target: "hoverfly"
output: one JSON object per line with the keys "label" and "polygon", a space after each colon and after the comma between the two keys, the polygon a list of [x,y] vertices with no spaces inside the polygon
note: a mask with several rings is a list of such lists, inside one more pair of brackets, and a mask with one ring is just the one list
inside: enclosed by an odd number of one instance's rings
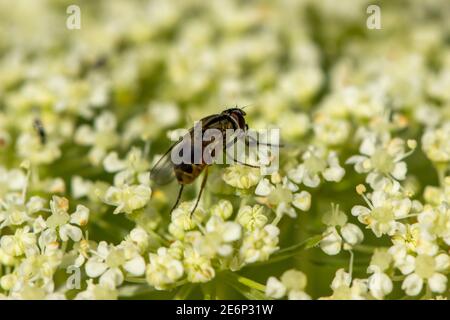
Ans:
{"label": "hoverfly", "polygon": [[[175,203],[171,209],[170,213],[178,206],[185,186],[191,184],[204,172],[203,178],[201,184],[200,190],[193,208],[191,214],[196,210],[207,181],[208,175],[208,168],[210,164],[202,157],[197,164],[193,160],[196,146],[190,145],[189,148],[191,150],[190,161],[186,161],[176,164],[172,161],[170,155],[174,148],[182,148],[183,143],[193,144],[196,138],[194,137],[195,127],[189,130],[187,134],[174,143],[156,163],[151,170],[150,178],[156,181],[159,179],[158,176],[168,178],[168,175],[174,175],[180,187]],[[223,137],[226,137],[225,131],[229,129],[246,133],[248,129],[248,125],[245,119],[246,114],[242,108],[234,107],[223,111],[219,114],[214,114],[201,119],[199,122],[203,132],[208,129],[215,129],[220,131]],[[225,148],[236,142],[239,137],[235,137],[232,141],[224,141],[223,147]],[[204,149],[214,141],[201,141],[199,147]],[[233,158],[232,160],[236,163],[255,168],[259,167],[239,161]],[[169,166],[168,170],[163,170],[165,164]],[[190,139],[185,139],[187,135]],[[216,156],[213,151],[212,156]]]}

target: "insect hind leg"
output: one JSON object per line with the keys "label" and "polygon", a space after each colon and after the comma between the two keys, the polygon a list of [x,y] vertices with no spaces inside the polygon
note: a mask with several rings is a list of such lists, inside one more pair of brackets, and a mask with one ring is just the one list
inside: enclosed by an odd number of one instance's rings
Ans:
{"label": "insect hind leg", "polygon": [[208,167],[206,166],[204,174],[199,193],[196,200],[195,204],[192,210],[191,209],[190,217],[192,217],[192,215],[195,211],[198,206],[199,202],[203,192],[204,188],[205,188],[208,176]]}
{"label": "insect hind leg", "polygon": [[181,185],[179,191],[176,201],[169,213],[171,215],[172,213],[177,207],[179,203],[183,192],[184,186],[185,185]]}

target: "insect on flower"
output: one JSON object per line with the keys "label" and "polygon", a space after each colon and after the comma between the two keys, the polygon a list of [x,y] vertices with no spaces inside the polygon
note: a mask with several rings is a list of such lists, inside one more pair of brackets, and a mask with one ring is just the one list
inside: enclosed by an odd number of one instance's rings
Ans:
{"label": "insect on flower", "polygon": [[[247,135],[248,129],[248,125],[245,119],[246,114],[242,108],[234,107],[223,111],[219,114],[214,114],[203,118],[181,138],[171,146],[161,158],[156,163],[153,167],[150,174],[151,179],[162,184],[166,182],[174,175],[180,187],[176,201],[170,212],[171,213],[178,205],[182,195],[185,185],[191,184],[204,172],[199,193],[191,213],[192,214],[197,207],[206,184],[208,176],[208,167],[213,163],[205,157],[205,150],[210,150],[210,156],[214,158],[218,155],[214,147],[218,142],[229,157],[228,148],[234,145],[239,139],[244,138],[247,146],[250,140],[260,145],[273,146],[273,145],[256,141],[254,137]],[[223,140],[217,139],[204,139],[205,133],[209,130],[214,130],[219,133]],[[174,162],[173,154],[180,155],[187,149],[189,153],[179,162]],[[231,155],[231,160],[235,163],[255,168],[259,168],[259,166],[252,165],[238,160]],[[225,133],[230,129],[238,134],[230,136]],[[200,131],[196,130],[198,124]]]}
{"label": "insect on flower", "polygon": [[45,145],[47,140],[47,135],[44,127],[40,118],[36,117],[33,122],[33,126],[37,133],[39,137],[40,141],[42,145]]}

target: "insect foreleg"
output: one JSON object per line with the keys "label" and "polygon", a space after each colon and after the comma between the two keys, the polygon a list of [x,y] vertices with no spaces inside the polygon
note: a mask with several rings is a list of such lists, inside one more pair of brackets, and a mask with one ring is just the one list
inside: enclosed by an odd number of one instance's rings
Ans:
{"label": "insect foreleg", "polygon": [[250,145],[250,141],[258,145],[261,145],[271,147],[283,147],[283,144],[272,144],[268,143],[260,142],[256,139],[248,135],[246,135],[245,138],[246,138],[245,140],[246,146],[248,146]]}
{"label": "insect foreleg", "polygon": [[235,162],[241,165],[247,166],[253,168],[260,168],[260,166],[253,165],[240,161],[236,159],[226,151],[227,156],[229,157]]}

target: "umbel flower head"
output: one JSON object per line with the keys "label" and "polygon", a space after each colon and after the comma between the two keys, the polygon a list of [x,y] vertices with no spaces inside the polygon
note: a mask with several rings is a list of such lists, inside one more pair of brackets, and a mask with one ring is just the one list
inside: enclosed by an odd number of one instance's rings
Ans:
{"label": "umbel flower head", "polygon": [[364,193],[364,188],[361,184],[358,188],[358,192],[362,195],[368,206],[369,207],[359,206],[354,206],[352,209],[352,215],[356,216],[359,221],[369,226],[377,237],[379,237],[384,234],[393,235],[400,226],[400,224],[397,219],[405,218],[411,210],[412,204],[411,200],[398,193],[391,195],[382,191],[374,191],[371,195],[370,200]]}
{"label": "umbel flower head", "polygon": [[[68,16],[65,8],[54,0],[29,1],[26,6],[0,6],[0,299],[269,299],[449,299],[450,189],[450,67],[447,0],[403,1],[401,5],[381,4],[383,33],[367,28],[367,1],[340,1],[338,8],[330,1],[171,1],[157,0],[80,3],[82,29],[61,31]],[[208,165],[207,178],[202,184],[206,166],[173,166],[170,149],[201,119],[206,129],[247,128],[246,142],[257,142],[248,154],[237,154],[241,163]],[[244,119],[220,115],[223,109],[234,107],[243,109]],[[191,176],[192,184],[181,186],[173,175],[181,171]],[[279,133],[279,142],[269,138],[264,132]],[[215,142],[204,140],[203,148]]]}
{"label": "umbel flower head", "polygon": [[405,152],[404,140],[396,138],[392,139],[386,135],[379,137],[375,134],[368,134],[361,144],[360,151],[362,155],[350,157],[347,161],[348,164],[355,164],[355,170],[359,173],[368,173],[366,180],[374,189],[378,189],[388,183],[387,180],[391,179],[398,180],[404,180],[406,176],[407,168],[406,164],[403,160],[413,152],[417,145],[416,141],[410,139],[407,144],[411,151]]}

